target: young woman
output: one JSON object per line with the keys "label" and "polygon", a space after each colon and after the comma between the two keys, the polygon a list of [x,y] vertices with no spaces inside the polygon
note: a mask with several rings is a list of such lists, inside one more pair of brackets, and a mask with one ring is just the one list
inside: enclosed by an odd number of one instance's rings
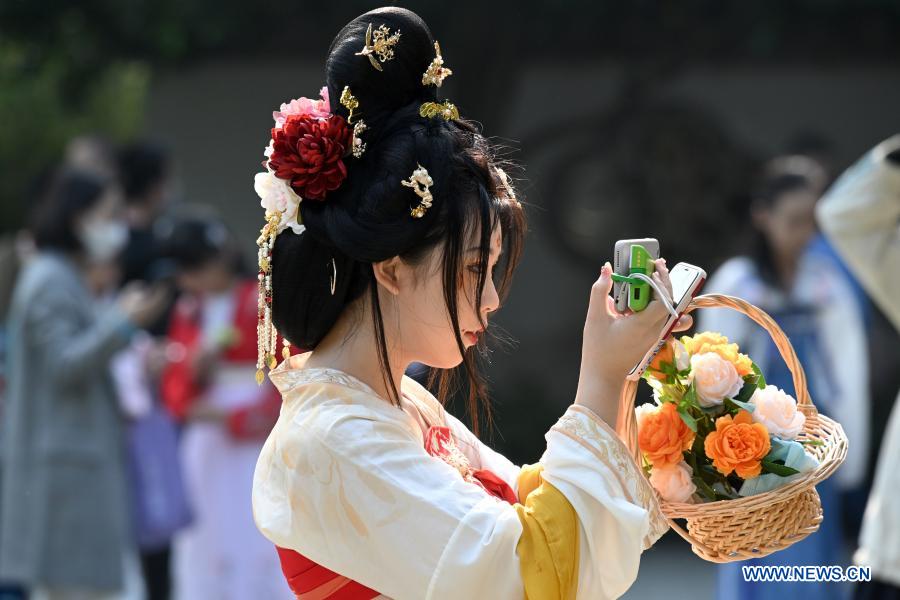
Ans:
{"label": "young woman", "polygon": [[[617,316],[610,306],[611,270],[607,263],[590,291],[577,393],[573,403],[546,435],[547,449],[537,464],[517,466],[479,441],[476,434],[443,409],[452,370],[463,362],[470,386],[469,414],[491,413],[473,360],[507,291],[521,251],[525,225],[522,209],[483,136],[450,105],[437,103],[438,84],[449,74],[429,29],[417,15],[399,8],[382,8],[353,19],[335,38],[328,57],[322,101],[300,99],[281,106],[267,153],[266,170],[255,181],[269,220],[260,239],[260,365],[274,363],[274,328],[306,353],[290,357],[269,374],[284,398],[280,416],[258,459],[253,486],[253,510],[258,528],[277,546],[285,575],[298,598],[612,598],[621,595],[636,578],[639,556],[667,529],[651,489],[613,430],[624,376],[654,342],[667,316],[659,301],[637,315]],[[402,373],[413,361],[431,366],[439,397]],[[668,272],[659,260],[659,283],[668,286]]]}
{"label": "young woman", "polygon": [[38,252],[24,266],[16,284],[9,316],[9,384],[2,420],[2,517],[0,521],[0,578],[26,585],[32,598],[68,599],[72,598],[111,599],[131,597],[140,591],[140,574],[129,531],[120,416],[109,364],[116,353],[127,345],[136,328],[146,326],[161,313],[167,299],[163,290],[134,286],[127,288],[116,302],[100,310],[90,287],[90,277],[113,264],[127,239],[120,189],[113,182],[82,171],[65,171],[54,177],[36,211],[30,229]]}
{"label": "young woman", "polygon": [[172,360],[162,372],[160,384],[161,398],[172,415],[183,424],[180,452],[194,522],[174,536],[174,564],[175,598],[243,598],[262,597],[273,600],[292,597],[289,588],[279,578],[279,564],[268,543],[255,528],[250,510],[249,490],[258,453],[278,414],[280,399],[272,387],[261,388],[255,384],[256,280],[246,276],[239,267],[236,243],[224,224],[209,215],[185,217],[177,221],[164,241],[165,252],[174,262],[177,285],[182,293],[172,313],[167,335]]}

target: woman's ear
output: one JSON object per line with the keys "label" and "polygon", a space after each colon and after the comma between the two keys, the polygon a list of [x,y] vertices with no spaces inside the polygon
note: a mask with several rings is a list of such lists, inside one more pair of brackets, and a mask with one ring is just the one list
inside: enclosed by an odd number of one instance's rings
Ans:
{"label": "woman's ear", "polygon": [[401,260],[398,255],[386,260],[373,263],[373,271],[377,282],[388,291],[395,296],[399,294],[400,288]]}

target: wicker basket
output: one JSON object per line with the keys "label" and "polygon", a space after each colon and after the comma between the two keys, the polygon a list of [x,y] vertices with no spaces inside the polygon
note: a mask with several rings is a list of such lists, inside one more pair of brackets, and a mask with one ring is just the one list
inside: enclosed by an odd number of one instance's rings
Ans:
{"label": "wicker basket", "polygon": [[[760,309],[740,299],[722,295],[705,295],[694,299],[687,312],[700,308],[729,308],[747,315],[767,331],[775,343],[792,374],[799,408],[806,416],[805,427],[798,440],[820,440],[824,444],[806,447],[819,461],[818,467],[786,485],[768,492],[734,500],[714,501],[696,504],[668,502],[660,498],[661,508],[672,528],[690,543],[694,552],[707,561],[719,563],[738,561],[767,555],[790,546],[817,530],[823,518],[820,500],[814,485],[830,476],[846,457],[848,442],[841,425],[818,412],[809,397],[805,374],[787,337],[773,319]],[[617,431],[640,465],[634,404],[639,382],[628,381],[622,394]],[[684,528],[675,521],[686,520]]]}

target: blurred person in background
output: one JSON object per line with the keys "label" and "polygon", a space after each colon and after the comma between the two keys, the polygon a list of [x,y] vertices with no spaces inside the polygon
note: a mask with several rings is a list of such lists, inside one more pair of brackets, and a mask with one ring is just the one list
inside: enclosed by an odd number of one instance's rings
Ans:
{"label": "blurred person in background", "polygon": [[169,325],[170,362],[162,374],[161,393],[167,408],[184,424],[181,453],[194,520],[191,526],[177,534],[174,545],[174,571],[175,597],[180,600],[265,598],[274,600],[293,597],[281,574],[278,558],[270,543],[257,531],[252,516],[250,494],[255,463],[264,441],[277,418],[282,400],[272,384],[258,385],[255,378],[257,350],[257,278],[246,276],[233,236],[217,217],[201,213],[176,222],[166,241],[167,251],[176,264],[176,280],[181,292]]}
{"label": "blurred person in background", "polygon": [[129,238],[121,257],[122,284],[138,281],[163,285],[169,293],[169,301],[162,316],[135,334],[130,345],[116,356],[113,362],[113,373],[123,413],[127,418],[128,450],[128,470],[135,537],[139,551],[148,600],[169,600],[171,589],[170,561],[172,537],[189,523],[190,515],[178,452],[177,426],[159,399],[159,379],[165,360],[166,332],[175,294],[171,261],[163,255],[159,229],[166,225],[162,218],[170,203],[172,175],[171,157],[163,146],[149,141],[135,141],[117,151],[118,172],[124,193],[125,214],[129,229]]}
{"label": "blurred person in background", "polygon": [[126,215],[129,228],[129,241],[122,254],[123,272],[123,284],[134,280],[155,281],[165,274],[159,271],[166,269],[167,262],[163,260],[161,245],[157,228],[160,218],[169,207],[172,201],[173,177],[171,156],[164,146],[150,141],[138,141],[126,145],[119,150],[117,156],[118,171],[125,197]]}
{"label": "blurred person in background", "polygon": [[127,345],[136,328],[145,325],[158,315],[165,297],[157,291],[135,286],[126,290],[116,302],[99,312],[89,284],[105,286],[103,278],[128,239],[118,185],[93,173],[65,170],[53,178],[29,228],[38,253],[25,265],[17,281],[9,314],[8,387],[3,422],[3,476],[0,524],[0,577],[28,586],[34,598],[141,598],[140,574],[131,550],[124,479],[121,423],[109,369],[112,354]]}
{"label": "blurred person in background", "polygon": [[[818,220],[824,231],[874,301],[890,320],[895,328],[900,331],[900,211],[900,135],[896,135],[877,146],[843,174],[825,196],[817,209]],[[895,402],[882,443],[874,482],[865,512],[859,544],[854,560],[857,564],[871,566],[873,581],[856,585],[856,599],[900,600],[900,507],[895,496],[900,488],[900,400]]]}
{"label": "blurred person in background", "polygon": [[[818,485],[825,518],[817,532],[782,551],[752,561],[719,565],[716,598],[773,598],[785,594],[815,593],[822,598],[842,598],[849,588],[833,583],[744,582],[741,569],[742,565],[835,565],[844,563],[844,541],[840,492],[858,487],[866,475],[869,412],[868,357],[862,312],[845,275],[836,269],[832,260],[808,249],[816,234],[815,205],[827,181],[820,165],[806,157],[793,156],[776,158],[765,165],[752,194],[750,216],[755,235],[751,253],[725,261],[709,281],[704,291],[741,297],[767,312],[787,334],[808,377],[809,394],[818,408],[842,424],[851,443],[848,457],[834,477]],[[757,361],[769,383],[795,395],[791,374],[767,332],[739,313],[724,310],[704,311],[699,318],[699,329],[721,332]]]}

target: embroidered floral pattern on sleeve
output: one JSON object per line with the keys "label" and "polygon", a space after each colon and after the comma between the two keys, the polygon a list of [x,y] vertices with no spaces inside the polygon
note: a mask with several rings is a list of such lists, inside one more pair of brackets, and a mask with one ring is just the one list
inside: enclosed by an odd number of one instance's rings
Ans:
{"label": "embroidered floral pattern on sleeve", "polygon": [[668,524],[660,509],[658,500],[652,488],[622,442],[609,426],[592,413],[573,405],[557,422],[552,429],[570,437],[584,446],[602,461],[617,478],[629,501],[639,505],[649,512],[650,528],[644,540],[644,549],[648,548],[668,530]]}

